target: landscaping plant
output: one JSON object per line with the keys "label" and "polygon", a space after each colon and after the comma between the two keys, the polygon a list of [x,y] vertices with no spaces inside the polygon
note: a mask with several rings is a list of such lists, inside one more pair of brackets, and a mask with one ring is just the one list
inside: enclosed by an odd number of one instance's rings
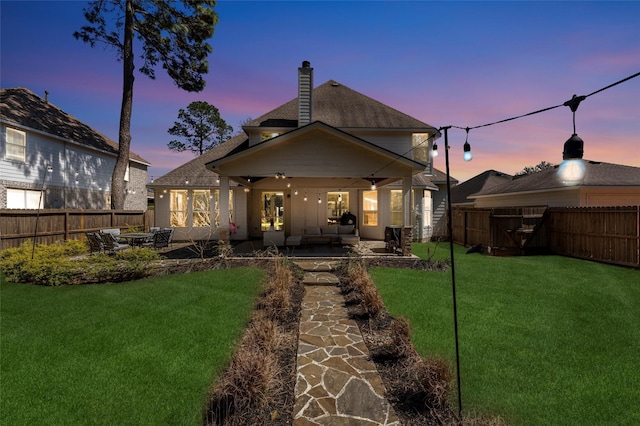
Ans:
{"label": "landscaping plant", "polygon": [[3,272],[7,281],[17,283],[26,283],[55,286],[62,285],[107,282],[119,282],[141,278],[147,275],[148,267],[153,261],[157,260],[161,257],[155,250],[144,248],[120,251],[112,254],[99,254],[86,256],[88,250],[84,242],[73,240],[68,240],[64,242],[48,245],[36,245],[32,259],[32,245],[31,241],[24,242],[21,246],[0,251],[0,268]]}

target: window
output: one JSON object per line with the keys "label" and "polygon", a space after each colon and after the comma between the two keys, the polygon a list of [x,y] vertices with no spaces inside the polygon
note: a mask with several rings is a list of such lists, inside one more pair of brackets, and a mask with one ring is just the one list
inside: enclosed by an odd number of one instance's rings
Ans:
{"label": "window", "polygon": [[342,214],[348,211],[349,201],[349,192],[329,192],[327,199],[327,212],[328,224],[339,224]]}
{"label": "window", "polygon": [[193,227],[210,227],[210,190],[193,190]]}
{"label": "window", "polygon": [[262,210],[261,217],[261,231],[268,231],[273,223],[274,230],[284,230],[284,192],[263,192],[261,200],[262,205],[261,210]]}
{"label": "window", "polygon": [[263,132],[261,135],[261,141],[263,141],[274,138],[280,135],[280,133],[274,132]]}
{"label": "window", "polygon": [[377,226],[378,220],[378,208],[377,191],[373,190],[374,191],[363,191],[363,226]]}
{"label": "window", "polygon": [[390,195],[390,202],[391,224],[393,226],[403,226],[403,195],[401,190],[391,190]]}
{"label": "window", "polygon": [[7,209],[35,209],[42,208],[44,204],[44,196],[41,201],[41,191],[29,190],[15,189],[7,188]]}
{"label": "window", "polygon": [[5,141],[6,139],[6,147],[5,158],[9,160],[26,161],[26,133],[18,130],[12,129],[7,127]]}
{"label": "window", "polygon": [[187,227],[188,199],[188,190],[170,190],[170,227]]}
{"label": "window", "polygon": [[412,137],[413,159],[426,165],[429,161],[429,133],[414,133]]}

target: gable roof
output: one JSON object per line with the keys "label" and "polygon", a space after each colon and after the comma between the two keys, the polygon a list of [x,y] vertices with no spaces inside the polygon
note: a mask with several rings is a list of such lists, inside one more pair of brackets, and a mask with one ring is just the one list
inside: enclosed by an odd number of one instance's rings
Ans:
{"label": "gable roof", "polygon": [[427,165],[396,153],[377,145],[319,121],[314,121],[309,124],[273,138],[263,141],[245,149],[231,151],[225,156],[212,161],[205,165],[213,169],[218,167],[225,162],[232,161],[247,155],[258,155],[258,153],[266,148],[280,144],[304,134],[308,134],[317,130],[334,135],[345,141],[351,143],[380,155],[386,157],[393,162],[399,162],[420,170],[424,170]]}
{"label": "gable roof", "polygon": [[[586,169],[585,178],[582,184],[573,187],[573,188],[588,187],[633,187],[640,186],[640,168],[636,167],[600,162],[586,160],[584,161]],[[477,193],[470,195],[471,198],[494,195],[504,195],[514,193],[530,192],[556,189],[567,188],[560,180],[557,176],[557,171],[558,165],[553,168],[521,177],[515,178],[510,182],[490,188],[484,189]]]}
{"label": "gable roof", "polygon": [[488,170],[456,186],[451,189],[451,202],[455,204],[468,203],[473,202],[468,197],[473,194],[493,188],[497,186],[511,181],[513,178],[512,176],[495,170]]}
{"label": "gable roof", "polygon": [[[42,98],[26,88],[11,88],[9,89],[0,89],[0,119],[7,124],[15,124],[60,138],[82,146],[112,154],[117,155],[118,151],[118,144]],[[149,166],[150,163],[131,151],[129,159]]]}
{"label": "gable roof", "polygon": [[[347,87],[333,80],[330,80],[312,90],[312,121],[320,121],[336,128],[346,129],[367,128],[401,129],[406,130],[411,129],[435,132],[438,137],[440,132],[432,126]],[[246,123],[243,127],[297,127],[298,113],[298,97],[259,117]]]}

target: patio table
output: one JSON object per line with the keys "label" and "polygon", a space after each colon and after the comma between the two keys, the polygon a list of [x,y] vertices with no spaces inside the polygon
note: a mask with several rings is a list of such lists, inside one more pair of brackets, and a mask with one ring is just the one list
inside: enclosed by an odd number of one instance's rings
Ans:
{"label": "patio table", "polygon": [[119,237],[126,240],[129,245],[133,246],[142,247],[143,243],[153,238],[154,233],[128,233],[124,234],[120,234]]}

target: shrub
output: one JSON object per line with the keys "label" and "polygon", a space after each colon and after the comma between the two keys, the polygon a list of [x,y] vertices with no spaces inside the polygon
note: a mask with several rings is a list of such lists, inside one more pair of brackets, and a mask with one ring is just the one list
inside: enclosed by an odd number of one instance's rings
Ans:
{"label": "shrub", "polygon": [[72,256],[86,253],[87,249],[83,242],[75,240],[69,240],[62,243],[47,245],[36,245],[35,249],[30,241],[23,243],[20,247],[7,249],[0,252],[0,268],[4,273],[7,281],[18,283],[31,283],[43,285],[57,285],[123,281],[145,277],[149,263],[160,258],[156,251],[144,248],[119,252],[114,255],[101,254],[82,259],[71,260]]}

